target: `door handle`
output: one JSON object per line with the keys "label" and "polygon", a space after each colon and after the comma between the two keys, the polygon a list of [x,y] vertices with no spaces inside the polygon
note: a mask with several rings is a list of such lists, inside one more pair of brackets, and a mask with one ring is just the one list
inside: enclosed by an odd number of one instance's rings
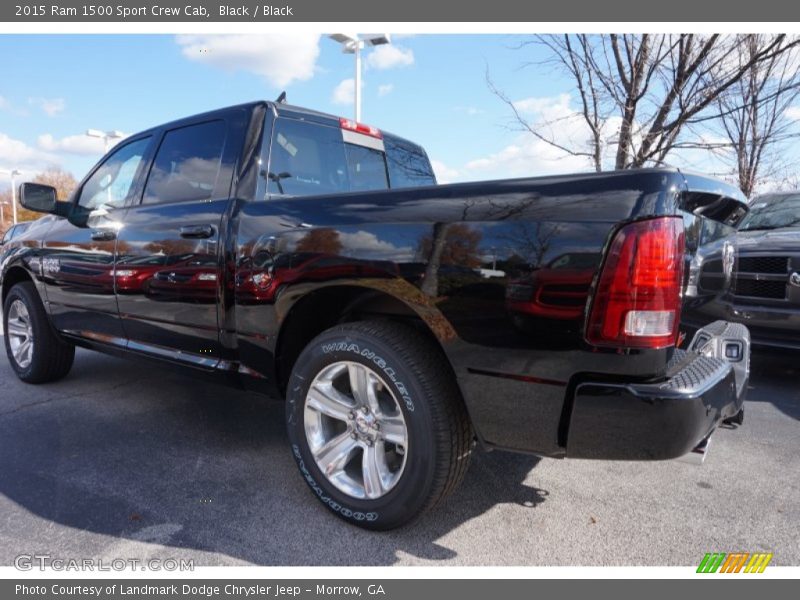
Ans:
{"label": "door handle", "polygon": [[93,230],[90,235],[90,238],[94,241],[111,241],[116,239],[116,232],[109,230]]}
{"label": "door handle", "polygon": [[214,234],[214,227],[211,225],[191,225],[187,226],[183,226],[179,229],[181,238],[198,239],[204,239],[212,237]]}

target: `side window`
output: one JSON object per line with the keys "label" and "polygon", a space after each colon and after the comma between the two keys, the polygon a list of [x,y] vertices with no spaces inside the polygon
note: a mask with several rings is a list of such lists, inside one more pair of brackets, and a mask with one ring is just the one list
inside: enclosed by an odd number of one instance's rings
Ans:
{"label": "side window", "polygon": [[398,188],[435,185],[436,181],[427,157],[422,149],[416,146],[395,141],[387,137],[385,141],[386,153],[391,188]]}
{"label": "side window", "polygon": [[212,197],[220,169],[227,128],[224,121],[217,120],[172,130],[166,133],[157,151],[145,189],[143,203],[147,204],[206,200]]}
{"label": "side window", "polygon": [[81,190],[78,203],[81,207],[91,210],[104,206],[114,208],[123,206],[133,190],[135,177],[151,139],[147,137],[126,144],[112,153],[87,181]]}

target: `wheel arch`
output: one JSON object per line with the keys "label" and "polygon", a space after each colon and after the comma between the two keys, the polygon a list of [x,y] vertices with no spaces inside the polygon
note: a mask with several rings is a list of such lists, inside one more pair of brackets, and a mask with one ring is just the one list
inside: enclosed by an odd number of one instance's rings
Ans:
{"label": "wheel arch", "polygon": [[388,319],[404,323],[414,328],[431,341],[446,359],[455,381],[458,383],[454,367],[446,349],[447,345],[457,339],[455,330],[430,299],[412,285],[404,281],[392,280],[387,282],[380,281],[370,285],[363,283],[334,284],[316,287],[302,292],[285,294],[276,303],[276,311],[279,316],[280,324],[275,345],[275,371],[277,375],[279,388],[283,392],[294,364],[305,346],[320,333],[337,324],[370,319]]}
{"label": "wheel arch", "polygon": [[4,306],[7,295],[13,286],[21,282],[29,281],[34,283],[34,280],[31,274],[24,268],[18,265],[10,266],[3,275],[2,282],[2,290],[0,300],[0,306]]}

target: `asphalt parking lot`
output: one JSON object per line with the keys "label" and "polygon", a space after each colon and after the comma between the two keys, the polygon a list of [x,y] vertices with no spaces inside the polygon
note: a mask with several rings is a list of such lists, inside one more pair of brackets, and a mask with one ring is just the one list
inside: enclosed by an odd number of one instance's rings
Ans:
{"label": "asphalt parking lot", "polygon": [[800,368],[800,354],[756,352],[745,425],[716,432],[709,459],[700,467],[678,462],[644,463],[565,461],[501,453],[477,453],[464,485],[445,505],[407,529],[386,533],[369,533],[345,524],[326,512],[300,479],[288,449],[280,403],[195,380],[151,366],[79,350],[71,375],[56,384],[29,386],[17,381],[2,352],[0,371],[0,565],[11,565],[18,554],[44,553],[63,558],[193,558],[196,565],[694,565],[709,551],[773,551],[773,564],[800,565]]}

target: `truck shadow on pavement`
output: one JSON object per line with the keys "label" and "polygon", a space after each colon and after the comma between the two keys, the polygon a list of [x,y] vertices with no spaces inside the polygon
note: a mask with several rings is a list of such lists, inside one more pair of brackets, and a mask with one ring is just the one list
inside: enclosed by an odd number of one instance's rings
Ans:
{"label": "truck shadow on pavement", "polygon": [[335,518],[315,499],[298,474],[284,432],[282,403],[202,382],[161,369],[80,351],[73,372],[61,383],[32,387],[17,381],[5,359],[0,359],[0,379],[5,399],[0,404],[0,495],[8,518],[3,533],[8,543],[1,562],[11,564],[17,553],[54,553],[52,524],[110,537],[59,534],[58,549],[74,557],[135,558],[145,556],[195,558],[195,564],[326,565],[390,565],[404,557],[435,561],[455,558],[455,553],[437,540],[501,503],[513,503],[532,511],[547,498],[547,492],[525,483],[540,459],[532,456],[477,451],[463,485],[445,503],[407,528],[385,533],[366,532]]}

